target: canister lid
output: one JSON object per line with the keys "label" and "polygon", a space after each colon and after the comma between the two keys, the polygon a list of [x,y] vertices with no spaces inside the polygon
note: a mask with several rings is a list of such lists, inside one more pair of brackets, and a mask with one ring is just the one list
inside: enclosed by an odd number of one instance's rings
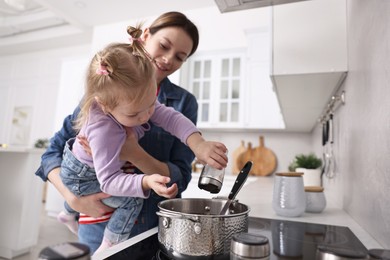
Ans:
{"label": "canister lid", "polygon": [[278,176],[293,177],[299,177],[303,175],[305,173],[299,172],[281,172],[280,173],[276,173],[274,174]]}
{"label": "canister lid", "polygon": [[324,188],[320,186],[306,186],[304,188],[306,193],[307,192],[323,192],[324,190]]}
{"label": "canister lid", "polygon": [[256,258],[260,258],[265,257],[270,255],[270,250],[269,241],[267,237],[261,235],[249,233],[239,233],[232,236],[231,247],[231,253],[241,257]]}

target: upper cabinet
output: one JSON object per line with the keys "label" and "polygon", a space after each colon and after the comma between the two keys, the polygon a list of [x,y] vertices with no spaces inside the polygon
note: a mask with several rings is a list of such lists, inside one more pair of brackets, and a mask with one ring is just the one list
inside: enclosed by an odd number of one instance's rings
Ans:
{"label": "upper cabinet", "polygon": [[232,49],[220,51],[211,51],[195,54],[188,62],[187,79],[182,85],[188,86],[189,91],[193,93],[197,99],[199,105],[198,112],[198,125],[201,129],[206,130],[219,129],[217,130],[256,129],[283,129],[284,126],[277,99],[269,76],[270,38],[270,31],[268,27],[248,30],[244,33],[248,44],[246,48]]}
{"label": "upper cabinet", "polygon": [[279,102],[287,130],[303,132],[308,132],[312,130],[331,97],[343,81],[347,73],[346,0],[312,0],[272,7],[272,40],[271,77]]}

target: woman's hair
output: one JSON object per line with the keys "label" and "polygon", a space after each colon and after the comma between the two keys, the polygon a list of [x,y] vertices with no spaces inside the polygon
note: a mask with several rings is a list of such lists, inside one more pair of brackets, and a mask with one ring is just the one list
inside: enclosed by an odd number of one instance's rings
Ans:
{"label": "woman's hair", "polygon": [[84,123],[85,123],[92,105],[96,100],[96,96],[99,100],[99,102],[107,108],[114,109],[118,104],[120,100],[127,100],[136,104],[142,100],[146,94],[149,87],[154,86],[156,81],[154,67],[151,62],[149,56],[145,51],[140,38],[142,32],[140,24],[135,27],[128,26],[127,31],[130,36],[131,43],[112,43],[94,55],[89,65],[87,72],[86,84],[84,97],[80,106],[81,110],[75,123],[74,128],[79,131]]}
{"label": "woman's hair", "polygon": [[161,29],[169,27],[177,27],[183,29],[188,35],[192,39],[193,43],[192,50],[188,56],[191,56],[196,50],[198,46],[199,42],[199,35],[198,30],[194,23],[188,19],[185,15],[179,12],[167,12],[158,17],[154,22],[150,25],[149,30],[152,35]]}

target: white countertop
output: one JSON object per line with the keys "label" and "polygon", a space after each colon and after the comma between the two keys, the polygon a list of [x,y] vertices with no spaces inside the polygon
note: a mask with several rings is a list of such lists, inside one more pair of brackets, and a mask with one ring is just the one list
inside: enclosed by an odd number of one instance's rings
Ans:
{"label": "white countertop", "polygon": [[9,152],[16,153],[42,153],[47,149],[40,148],[36,148],[24,146],[8,146],[6,147],[0,147],[0,153],[11,153]]}
{"label": "white countertop", "polygon": [[[246,183],[239,193],[236,198],[241,203],[248,205],[251,210],[248,216],[275,219],[280,219],[292,221],[314,223],[333,225],[344,226],[349,227],[352,231],[366,247],[367,249],[376,248],[382,248],[378,242],[369,234],[348,214],[342,209],[334,207],[331,201],[327,201],[327,206],[323,212],[319,213],[304,213],[301,217],[290,218],[278,216],[272,209],[273,177],[249,177]],[[99,254],[94,255],[91,259],[103,259],[124,249],[150,235],[157,232],[157,227],[133,238],[123,242]],[[199,174],[194,173],[193,178],[183,197],[192,197],[211,198],[216,196],[200,189],[197,186]],[[224,184],[221,191],[217,196],[227,196],[236,177],[237,176],[225,176]]]}

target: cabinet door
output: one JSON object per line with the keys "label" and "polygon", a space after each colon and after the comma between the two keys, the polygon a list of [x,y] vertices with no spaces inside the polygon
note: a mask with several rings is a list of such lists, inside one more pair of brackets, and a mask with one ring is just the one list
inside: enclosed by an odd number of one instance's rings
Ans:
{"label": "cabinet door", "polygon": [[189,70],[190,91],[194,94],[198,101],[199,106],[198,117],[198,125],[205,128],[212,127],[224,128],[237,127],[242,124],[242,99],[243,77],[244,71],[243,69],[244,61],[242,53],[237,53],[233,54],[230,53],[226,54],[215,54],[199,56],[191,60]]}

